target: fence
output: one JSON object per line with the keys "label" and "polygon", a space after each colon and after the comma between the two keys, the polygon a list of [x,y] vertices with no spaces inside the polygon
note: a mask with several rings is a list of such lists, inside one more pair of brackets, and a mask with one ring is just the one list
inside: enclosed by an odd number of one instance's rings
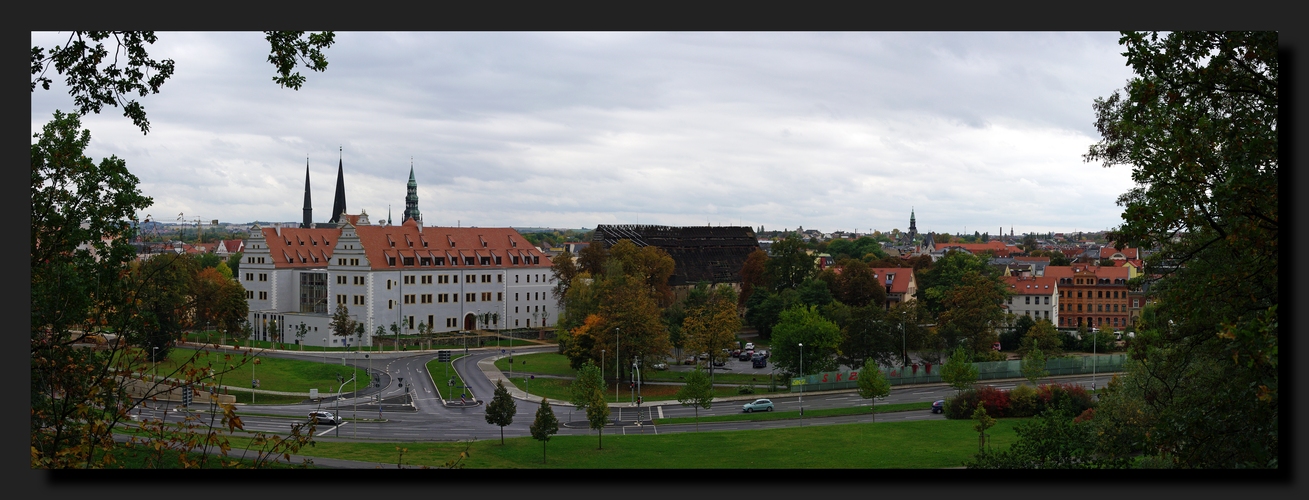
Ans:
{"label": "fence", "polygon": [[[1088,374],[1095,372],[1104,373],[1121,371],[1127,354],[1114,354],[1098,356],[1079,356],[1068,358],[1059,358],[1048,360],[1046,364],[1046,371],[1052,376]],[[791,380],[790,392],[799,392],[802,385],[807,392],[858,388],[858,370],[847,370],[836,372],[827,372],[805,376],[803,382],[797,383],[798,378]],[[880,368],[891,385],[943,383],[940,375],[941,365],[924,365],[916,367],[892,368]],[[978,381],[1001,379],[1023,378],[1021,371],[1021,360],[973,363],[978,369]]]}

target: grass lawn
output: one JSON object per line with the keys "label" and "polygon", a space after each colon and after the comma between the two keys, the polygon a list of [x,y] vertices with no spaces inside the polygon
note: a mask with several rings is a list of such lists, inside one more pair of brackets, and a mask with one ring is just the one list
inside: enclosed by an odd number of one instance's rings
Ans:
{"label": "grass lawn", "polygon": [[[524,373],[542,375],[553,375],[575,377],[577,372],[571,368],[567,356],[552,352],[548,353],[525,354],[513,356],[514,365],[513,370],[515,374]],[[504,357],[495,361],[495,366],[507,375],[510,375],[510,358]]]}
{"label": "grass lawn", "polygon": [[[158,365],[159,376],[181,376],[185,363],[192,361],[191,366],[214,369],[216,382],[222,385],[249,387],[251,377],[260,379],[260,389],[290,392],[308,392],[312,388],[317,388],[322,393],[335,393],[340,385],[336,378],[339,373],[346,381],[354,374],[362,388],[372,380],[365,369],[356,369],[336,363],[326,363],[256,356],[240,353],[216,352],[178,348],[173,348],[165,360],[161,360]],[[238,396],[238,401],[249,402],[249,394],[241,391],[230,391]],[[262,399],[264,395],[255,396],[256,403],[277,403],[272,395],[267,402]],[[302,401],[304,397],[295,397],[293,402]],[[253,359],[259,359],[259,364],[253,364]],[[351,383],[343,390],[350,390]],[[240,394],[246,395],[243,401]]]}
{"label": "grass lawn", "polygon": [[[449,367],[450,363],[442,362],[433,359],[426,364],[426,368],[439,392],[443,399],[448,400],[458,397],[463,391],[462,389],[464,382],[458,373],[451,367]],[[457,354],[451,352],[451,362],[459,358],[465,356],[461,353]],[[454,378],[454,386],[449,384],[449,378]]]}
{"label": "grass lawn", "polygon": [[[110,452],[114,462],[106,468],[131,469],[174,469],[181,468],[179,458],[182,452],[174,450],[166,450],[159,452],[142,444],[118,443]],[[226,468],[222,462],[233,460],[215,455],[210,455],[204,462],[203,469],[215,469]],[[313,465],[289,464],[285,462],[275,462],[270,459],[264,468],[272,469],[313,468]],[[188,460],[199,462],[205,458],[201,453],[187,453]],[[237,460],[242,468],[250,468],[254,465],[254,460]]]}
{"label": "grass lawn", "polygon": [[[545,447],[547,462],[542,464],[543,444],[529,437],[507,438],[503,447],[498,439],[450,443],[366,443],[324,442],[302,449],[300,454],[395,464],[400,459],[406,465],[438,466],[457,457],[466,448],[470,455],[461,462],[465,468],[578,468],[582,469],[663,468],[707,469],[802,468],[829,469],[840,468],[935,468],[958,467],[979,450],[972,420],[931,420],[868,424],[848,424],[759,430],[620,435],[608,427],[602,436],[554,436]],[[1012,425],[1022,419],[1001,419],[990,431],[992,449],[1004,449],[1016,440]]]}

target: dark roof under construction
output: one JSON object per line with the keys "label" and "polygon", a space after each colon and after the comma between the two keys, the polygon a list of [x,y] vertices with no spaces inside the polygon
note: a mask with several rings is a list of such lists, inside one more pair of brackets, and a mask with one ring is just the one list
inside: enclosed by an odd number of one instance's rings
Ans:
{"label": "dark roof under construction", "polygon": [[750,253],[759,248],[754,230],[750,227],[734,226],[689,226],[681,227],[650,225],[602,225],[597,226],[594,232],[593,242],[603,242],[606,249],[623,239],[628,239],[638,246],[654,246],[667,252],[675,262],[674,272],[669,279],[669,286],[692,285],[701,281],[712,283],[739,283],[741,269]]}

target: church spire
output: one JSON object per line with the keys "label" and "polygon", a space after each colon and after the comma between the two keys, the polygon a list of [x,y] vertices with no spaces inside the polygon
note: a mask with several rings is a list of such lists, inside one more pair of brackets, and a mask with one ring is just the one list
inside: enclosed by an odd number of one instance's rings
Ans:
{"label": "church spire", "polygon": [[303,219],[302,221],[301,228],[312,228],[312,213],[310,187],[309,161],[307,156],[306,161],[306,173],[304,193]]}
{"label": "church spire", "polygon": [[417,184],[415,179],[414,170],[411,157],[411,169],[409,179],[407,185],[407,193],[405,199],[405,209],[402,215],[402,223],[412,217],[421,227],[422,223],[421,213],[418,208]]}
{"label": "church spire", "polygon": [[333,214],[329,222],[333,224],[337,224],[341,222],[346,211],[345,189],[343,175],[343,154],[341,159],[339,159],[338,170],[333,208]]}

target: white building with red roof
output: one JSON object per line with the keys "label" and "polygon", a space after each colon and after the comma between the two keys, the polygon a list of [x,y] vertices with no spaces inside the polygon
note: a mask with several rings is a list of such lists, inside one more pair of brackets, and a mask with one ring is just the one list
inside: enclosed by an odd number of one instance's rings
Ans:
{"label": "white building with red roof", "polygon": [[871,269],[879,283],[885,286],[887,300],[885,304],[888,308],[894,304],[915,300],[917,289],[916,279],[912,268],[906,267],[904,268],[875,268]]}
{"label": "white building with red roof", "polygon": [[1004,305],[1008,312],[1017,316],[1027,315],[1033,319],[1045,319],[1055,325],[1059,325],[1059,297],[1057,280],[1053,277],[1035,277],[1003,276],[1002,279],[1011,294]]}
{"label": "white building with red roof", "polygon": [[[279,333],[283,342],[294,342],[297,326],[303,322],[310,330],[304,339],[305,344],[333,346],[354,345],[360,341],[330,336],[331,317],[340,306],[346,306],[351,316],[365,325],[364,345],[369,345],[379,325],[390,335],[390,324],[399,325],[406,334],[415,333],[425,323],[435,332],[482,329],[495,330],[547,326],[557,319],[558,306],[550,294],[553,284],[550,260],[512,228],[480,228],[422,227],[411,218],[400,225],[374,226],[364,220],[357,226],[347,218],[341,228],[252,227],[238,277],[245,288],[256,340],[271,340]],[[486,312],[496,316],[490,324],[482,325],[479,317]],[[277,331],[269,330],[269,320],[276,320]]]}

